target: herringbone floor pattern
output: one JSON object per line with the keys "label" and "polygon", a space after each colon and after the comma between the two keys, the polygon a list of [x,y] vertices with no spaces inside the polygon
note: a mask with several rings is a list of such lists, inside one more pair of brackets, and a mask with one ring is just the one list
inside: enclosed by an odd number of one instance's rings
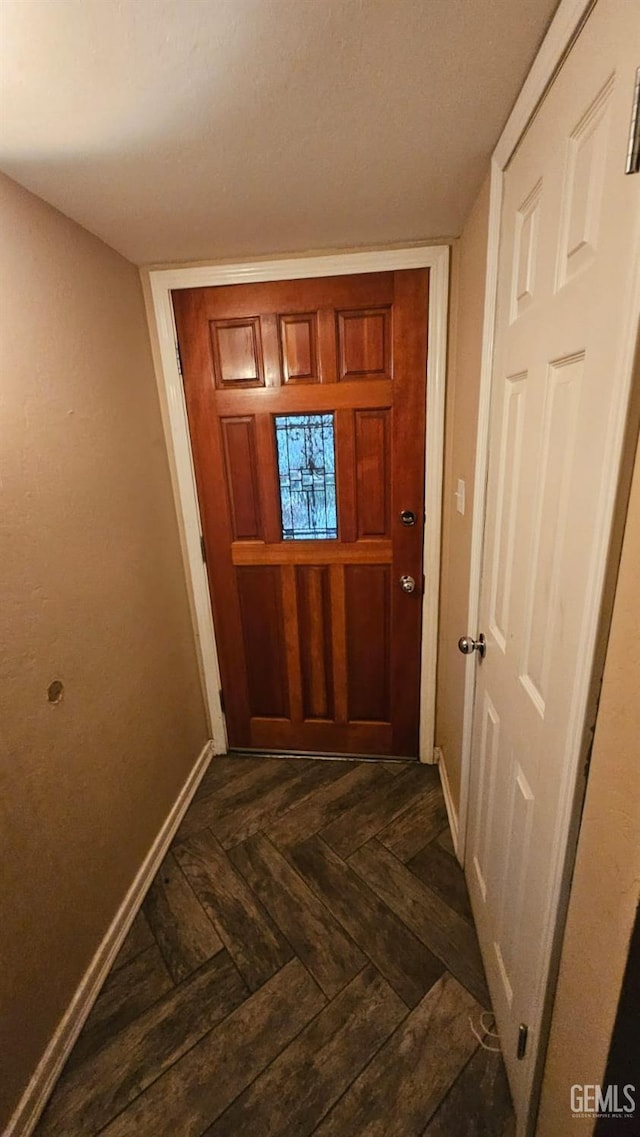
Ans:
{"label": "herringbone floor pattern", "polygon": [[480,1047],[472,1029],[489,1003],[463,876],[454,858],[436,769],[417,765],[228,756],[213,761],[137,917],[35,1133],[41,1137],[311,1137],[505,1137],[513,1122],[501,1057]]}

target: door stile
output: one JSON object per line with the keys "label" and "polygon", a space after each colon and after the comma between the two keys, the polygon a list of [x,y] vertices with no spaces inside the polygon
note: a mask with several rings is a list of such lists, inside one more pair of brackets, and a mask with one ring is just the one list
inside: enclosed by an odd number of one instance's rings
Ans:
{"label": "door stile", "polygon": [[318,312],[318,347],[320,363],[320,376],[322,385],[337,383],[337,369],[334,345],[335,327],[335,315],[332,309],[321,307]]}
{"label": "door stile", "polygon": [[334,688],[334,705],[335,721],[343,726],[348,720],[347,687],[346,636],[345,586],[344,564],[332,564],[329,569],[332,618],[332,657]]}
{"label": "door stile", "polygon": [[356,467],[355,444],[355,413],[351,408],[335,411],[336,478],[336,489],[339,513],[340,538],[343,543],[350,544],[356,541],[357,535],[356,512]]}
{"label": "door stile", "polygon": [[[238,745],[250,745],[248,732],[249,706],[246,683],[236,684],[236,674],[246,675],[246,665],[239,598],[235,586],[233,563],[224,550],[232,530],[231,513],[223,462],[224,444],[221,426],[215,413],[213,379],[209,356],[202,348],[201,338],[193,334],[184,338],[182,350],[184,387],[190,410],[190,419],[194,448],[203,457],[193,464],[206,550],[206,567],[214,624],[221,641],[228,645],[228,650],[220,654],[219,665],[222,690],[229,691],[235,686],[235,698],[227,701],[225,713],[228,734],[238,739]],[[187,325],[195,328],[202,317],[203,302],[199,293],[190,293],[186,313]],[[217,435],[216,446],[207,446],[212,430]],[[204,375],[210,380],[206,383],[194,382],[194,377]],[[221,602],[222,595],[229,598],[227,602]]]}
{"label": "door stile", "polygon": [[278,388],[280,384],[280,372],[279,361],[280,355],[277,319],[274,313],[260,313],[259,322],[263,360],[265,388]]}
{"label": "door stile", "polygon": [[269,544],[279,543],[281,536],[281,513],[279,505],[279,491],[276,449],[273,420],[271,415],[259,412],[255,417],[255,425],[257,449],[260,459],[260,467],[258,477],[258,489],[264,532],[264,541]]}
{"label": "door stile", "polygon": [[280,569],[282,593],[282,604],[287,661],[287,670],[289,686],[290,710],[290,722],[300,724],[304,721],[299,637],[298,628],[298,601],[296,577],[296,567],[291,564],[283,564]]}
{"label": "door stile", "polygon": [[[418,476],[400,457],[410,451],[409,441],[414,433],[425,439],[426,415],[423,384],[417,380],[427,357],[427,329],[426,318],[421,323],[422,336],[415,336],[416,314],[428,312],[429,281],[426,275],[402,274],[394,273],[395,294],[399,301],[394,311],[393,329],[394,381],[396,393],[392,417],[392,464],[394,471],[391,506],[391,527],[393,547],[392,583],[391,687],[393,694],[392,720],[395,724],[393,734],[393,752],[399,754],[417,753],[420,712],[420,674],[412,675],[407,665],[407,655],[420,655],[422,624],[423,517],[424,509],[424,470]],[[400,578],[405,574],[414,577],[417,586],[411,595],[401,591]],[[416,513],[416,524],[406,528],[400,521],[401,511],[409,509]]]}

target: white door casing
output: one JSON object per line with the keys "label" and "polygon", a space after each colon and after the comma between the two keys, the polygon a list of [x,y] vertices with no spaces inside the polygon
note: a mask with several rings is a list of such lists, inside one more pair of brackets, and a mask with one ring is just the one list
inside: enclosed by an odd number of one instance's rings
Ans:
{"label": "white door casing", "polygon": [[[629,389],[640,272],[640,179],[624,175],[628,128],[640,36],[640,8],[626,0],[599,0],[504,174],[494,347],[484,546],[477,632],[487,635],[487,656],[477,667],[470,772],[465,868],[521,1135],[532,1131],[550,990],[549,978],[576,805],[583,783],[580,766],[600,607]],[[528,1027],[526,1056],[517,1058],[519,1024]]]}

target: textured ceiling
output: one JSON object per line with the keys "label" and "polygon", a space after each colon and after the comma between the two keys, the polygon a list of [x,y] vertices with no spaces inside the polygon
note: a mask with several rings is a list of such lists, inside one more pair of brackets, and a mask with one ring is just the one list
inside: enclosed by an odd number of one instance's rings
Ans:
{"label": "textured ceiling", "polygon": [[557,0],[0,0],[0,168],[138,263],[178,262],[457,236],[485,172],[488,159],[550,19]]}

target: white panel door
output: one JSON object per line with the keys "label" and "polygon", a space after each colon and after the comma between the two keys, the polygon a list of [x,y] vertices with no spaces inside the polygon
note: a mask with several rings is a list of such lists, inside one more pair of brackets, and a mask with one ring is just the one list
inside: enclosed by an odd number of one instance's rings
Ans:
{"label": "white panel door", "polygon": [[[487,636],[487,654],[477,667],[466,871],[521,1135],[530,1131],[532,1090],[540,1046],[552,940],[580,762],[596,630],[630,366],[621,356],[628,345],[632,287],[640,254],[640,178],[623,174],[636,66],[640,61],[640,5],[630,0],[599,0],[504,175],[487,496],[479,629]],[[529,1027],[525,1057],[517,1058],[519,1024]]]}

